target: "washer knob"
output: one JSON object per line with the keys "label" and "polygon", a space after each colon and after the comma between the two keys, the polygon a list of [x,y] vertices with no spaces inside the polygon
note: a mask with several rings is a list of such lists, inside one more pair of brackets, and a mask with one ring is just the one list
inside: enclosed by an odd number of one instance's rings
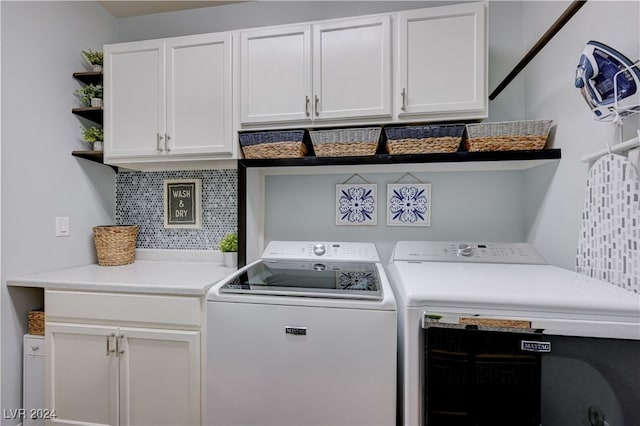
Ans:
{"label": "washer knob", "polygon": [[318,243],[319,244],[314,244],[313,249],[313,253],[318,256],[325,254],[326,249],[324,244]]}
{"label": "washer knob", "polygon": [[457,254],[460,256],[468,257],[472,255],[473,253],[473,247],[467,244],[459,244],[457,251]]}

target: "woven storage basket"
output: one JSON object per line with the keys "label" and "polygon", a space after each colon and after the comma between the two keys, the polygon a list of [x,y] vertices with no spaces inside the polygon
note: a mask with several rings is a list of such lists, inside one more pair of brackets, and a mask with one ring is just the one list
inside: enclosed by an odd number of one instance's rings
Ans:
{"label": "woven storage basket", "polygon": [[304,138],[304,130],[294,130],[290,131],[276,131],[268,132],[240,133],[239,138],[240,143],[245,158],[250,159],[277,158],[296,158],[303,157],[307,154],[307,149],[303,142]]}
{"label": "woven storage basket", "polygon": [[28,316],[28,333],[32,335],[45,335],[45,314],[43,310],[36,310],[34,311],[29,311]]}
{"label": "woven storage basket", "polygon": [[465,142],[465,146],[467,150],[472,152],[481,151],[501,151],[524,150],[539,150],[544,148],[552,124],[552,120],[541,120],[539,121],[532,120],[528,121],[494,122],[466,125],[467,133],[467,138]]}
{"label": "woven storage basket", "polygon": [[453,125],[434,125],[414,126],[392,127],[385,128],[385,133],[387,137],[387,142],[386,147],[388,153],[393,155],[400,154],[446,153],[457,151],[460,145],[465,128],[464,124],[455,124]]}
{"label": "woven storage basket", "polygon": [[115,266],[133,263],[135,259],[135,252],[138,229],[138,225],[128,225],[126,226],[97,226],[93,228],[94,234],[94,240],[96,248],[98,260],[98,264],[102,266]]}
{"label": "woven storage basket", "polygon": [[316,157],[364,156],[375,155],[379,141],[382,128],[376,127],[374,128],[352,128],[314,131],[309,132],[315,153]]}

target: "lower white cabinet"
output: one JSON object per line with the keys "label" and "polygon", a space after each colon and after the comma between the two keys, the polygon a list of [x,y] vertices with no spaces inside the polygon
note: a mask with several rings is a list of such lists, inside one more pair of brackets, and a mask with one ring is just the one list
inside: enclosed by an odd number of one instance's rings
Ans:
{"label": "lower white cabinet", "polygon": [[[172,307],[172,297],[136,295],[132,301],[118,298],[118,294],[46,291],[45,308],[47,312],[46,339],[48,357],[46,369],[46,390],[47,406],[56,414],[50,424],[69,425],[197,425],[202,424],[201,337],[200,324],[175,324],[175,328],[171,328],[171,311],[165,319],[157,309],[164,305],[175,312],[190,304],[180,299],[195,299],[192,307],[199,311],[201,306],[198,298],[176,297],[176,305]],[[156,325],[136,320],[146,312],[155,311],[151,316]],[[96,311],[96,316],[87,315],[93,305]],[[120,310],[109,311],[121,300]],[[84,307],[72,308],[79,301],[83,302]],[[101,306],[101,297],[105,298],[105,307]]]}

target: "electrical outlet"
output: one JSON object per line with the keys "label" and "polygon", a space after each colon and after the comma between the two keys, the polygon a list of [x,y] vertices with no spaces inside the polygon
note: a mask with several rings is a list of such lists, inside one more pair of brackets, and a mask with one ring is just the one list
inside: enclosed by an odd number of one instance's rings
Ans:
{"label": "electrical outlet", "polygon": [[55,220],[56,228],[55,227],[56,232],[55,234],[57,238],[58,237],[69,236],[70,231],[69,224],[69,217],[56,217],[56,222]]}

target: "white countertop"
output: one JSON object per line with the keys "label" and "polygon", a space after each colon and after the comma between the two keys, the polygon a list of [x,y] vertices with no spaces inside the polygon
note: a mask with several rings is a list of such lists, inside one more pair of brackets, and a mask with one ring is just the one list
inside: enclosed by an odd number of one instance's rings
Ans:
{"label": "white countertop", "polygon": [[85,291],[161,294],[205,296],[210,287],[218,281],[235,272],[236,268],[227,268],[222,265],[219,253],[212,252],[198,253],[183,251],[174,251],[150,250],[146,252],[136,252],[136,260],[133,264],[118,266],[101,266],[93,264],[25,275],[6,280],[8,286],[39,287],[47,289]]}

